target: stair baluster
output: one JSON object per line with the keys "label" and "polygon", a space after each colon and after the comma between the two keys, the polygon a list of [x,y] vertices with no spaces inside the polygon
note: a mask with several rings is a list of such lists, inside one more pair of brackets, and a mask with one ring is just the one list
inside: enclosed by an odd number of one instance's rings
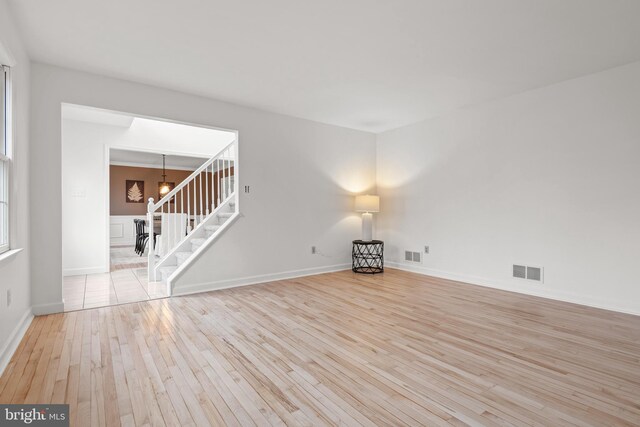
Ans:
{"label": "stair baluster", "polygon": [[[167,229],[159,232],[165,234],[162,247],[156,246],[151,237],[148,254],[149,258],[148,269],[150,281],[158,281],[157,270],[161,271],[164,279],[187,261],[191,255],[221,228],[222,224],[236,213],[236,203],[229,198],[235,195],[235,189],[231,185],[232,168],[235,164],[236,142],[234,141],[209,159],[186,179],[156,203],[150,197],[147,208],[147,215],[150,237],[154,234],[154,217],[156,213],[171,215],[168,220],[163,222]],[[186,193],[186,224],[182,224],[182,220],[185,216],[185,191]],[[161,258],[155,258],[160,248]],[[169,265],[175,259],[177,265]]]}

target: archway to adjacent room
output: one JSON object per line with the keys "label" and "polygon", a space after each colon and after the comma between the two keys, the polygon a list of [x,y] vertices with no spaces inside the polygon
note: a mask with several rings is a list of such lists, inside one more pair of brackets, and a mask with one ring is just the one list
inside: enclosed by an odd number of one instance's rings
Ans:
{"label": "archway to adjacent room", "polygon": [[[105,306],[165,297],[169,294],[168,288],[163,281],[149,281],[147,261],[149,249],[147,210],[147,201],[151,196],[157,202],[162,195],[161,184],[177,185],[224,146],[237,138],[236,132],[189,124],[173,122],[83,106],[63,104],[62,109],[62,214],[63,298],[66,311]],[[156,234],[161,234],[160,218],[153,222]]]}

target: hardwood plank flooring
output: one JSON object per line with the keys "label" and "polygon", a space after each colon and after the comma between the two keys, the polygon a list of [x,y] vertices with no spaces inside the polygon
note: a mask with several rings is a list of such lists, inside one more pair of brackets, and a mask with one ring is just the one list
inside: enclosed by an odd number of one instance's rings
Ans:
{"label": "hardwood plank flooring", "polygon": [[207,293],[114,306],[35,318],[0,380],[0,403],[69,403],[72,425],[161,425],[178,426],[349,425],[376,426],[423,425],[431,426],[452,425],[627,426],[640,425],[640,317],[490,289],[389,269],[384,274],[371,276],[340,272]]}

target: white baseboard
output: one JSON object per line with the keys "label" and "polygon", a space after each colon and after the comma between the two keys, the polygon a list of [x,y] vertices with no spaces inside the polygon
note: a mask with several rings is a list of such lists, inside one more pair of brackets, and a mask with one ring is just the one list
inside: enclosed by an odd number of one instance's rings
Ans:
{"label": "white baseboard", "polygon": [[186,295],[230,288],[245,286],[274,281],[294,278],[332,272],[347,270],[351,269],[351,263],[345,263],[328,266],[311,268],[268,274],[244,277],[243,278],[223,280],[183,286],[173,290],[172,296]]}
{"label": "white baseboard", "polygon": [[4,372],[18,346],[25,334],[32,321],[34,316],[30,308],[26,310],[21,319],[12,332],[3,348],[0,352],[0,376]]}
{"label": "white baseboard", "polygon": [[503,280],[491,279],[475,276],[455,273],[391,261],[385,261],[385,266],[411,272],[455,281],[512,292],[582,305],[629,314],[640,315],[640,301],[630,302],[631,301],[608,300],[587,295],[580,295],[559,291],[550,291],[547,289],[540,289],[524,285],[516,286],[512,283]]}
{"label": "white baseboard", "polygon": [[63,276],[87,275],[88,274],[96,274],[109,272],[109,268],[102,266],[96,267],[81,268],[63,269]]}
{"label": "white baseboard", "polygon": [[64,311],[64,302],[56,302],[58,303],[53,303],[36,305],[32,306],[32,311],[35,316],[45,315],[50,314],[60,313]]}
{"label": "white baseboard", "polygon": [[113,247],[122,247],[135,246],[135,239],[116,239],[114,240],[110,240],[110,248]]}

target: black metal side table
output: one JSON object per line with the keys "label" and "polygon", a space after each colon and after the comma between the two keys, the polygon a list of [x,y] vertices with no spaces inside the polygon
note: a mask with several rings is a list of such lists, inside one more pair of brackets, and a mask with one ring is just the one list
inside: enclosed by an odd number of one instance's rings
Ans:
{"label": "black metal side table", "polygon": [[358,273],[370,274],[383,273],[383,260],[384,242],[379,240],[366,241],[360,240],[354,240],[352,243],[352,271]]}

